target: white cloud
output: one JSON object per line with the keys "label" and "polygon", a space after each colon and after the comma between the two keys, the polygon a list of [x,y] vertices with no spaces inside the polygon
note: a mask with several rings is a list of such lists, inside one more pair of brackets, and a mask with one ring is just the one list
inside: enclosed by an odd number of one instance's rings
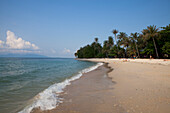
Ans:
{"label": "white cloud", "polygon": [[64,48],[63,53],[68,54],[66,53],[70,53],[72,52],[68,49]]}
{"label": "white cloud", "polygon": [[39,49],[38,46],[37,46],[34,44],[32,44],[28,41],[26,41],[19,37],[18,39],[13,32],[9,31],[7,31],[6,45],[8,48],[15,49],[32,49],[36,50]]}
{"label": "white cloud", "polygon": [[12,32],[11,31],[7,31],[7,34],[6,41],[4,41],[0,40],[0,52],[5,52],[20,53],[29,53],[40,52],[39,49],[39,47],[34,44],[31,43],[31,42],[23,40],[21,37],[14,36],[16,35]]}

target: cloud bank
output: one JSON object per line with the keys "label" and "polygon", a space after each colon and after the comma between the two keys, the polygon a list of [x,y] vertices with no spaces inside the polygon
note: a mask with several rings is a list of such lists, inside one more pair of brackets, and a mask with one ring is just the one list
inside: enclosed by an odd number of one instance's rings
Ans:
{"label": "cloud bank", "polygon": [[23,53],[34,51],[38,51],[39,49],[39,47],[32,43],[28,41],[23,40],[20,36],[19,39],[14,33],[8,30],[7,33],[6,41],[4,41],[0,40],[0,52],[16,52],[14,51],[18,52],[22,52],[20,53],[25,52]]}

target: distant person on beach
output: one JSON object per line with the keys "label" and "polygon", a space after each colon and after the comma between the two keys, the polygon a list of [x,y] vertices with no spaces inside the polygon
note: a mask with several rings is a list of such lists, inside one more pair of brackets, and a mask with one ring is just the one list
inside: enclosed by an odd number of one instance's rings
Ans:
{"label": "distant person on beach", "polygon": [[152,56],[150,54],[150,59],[152,59]]}
{"label": "distant person on beach", "polygon": [[134,54],[133,58],[135,59],[136,57]]}

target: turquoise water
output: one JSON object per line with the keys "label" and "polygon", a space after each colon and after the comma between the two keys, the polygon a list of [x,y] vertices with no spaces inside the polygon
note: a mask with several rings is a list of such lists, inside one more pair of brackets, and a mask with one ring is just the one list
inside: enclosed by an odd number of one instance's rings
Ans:
{"label": "turquoise water", "polygon": [[67,78],[69,78],[76,75],[80,71],[91,66],[94,66],[96,63],[82,61],[78,61],[73,59],[55,58],[0,58],[0,113],[15,113],[20,111],[24,109],[27,105],[31,103],[31,101],[35,96],[41,92],[46,89],[53,84],[62,82]]}

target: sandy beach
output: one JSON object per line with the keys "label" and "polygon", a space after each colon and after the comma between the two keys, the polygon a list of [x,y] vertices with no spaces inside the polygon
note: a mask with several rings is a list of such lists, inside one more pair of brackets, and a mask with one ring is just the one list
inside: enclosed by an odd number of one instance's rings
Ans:
{"label": "sandy beach", "polygon": [[[109,69],[105,63],[105,66],[101,66],[97,69],[83,75],[79,80],[73,81],[71,85],[67,87],[64,92],[61,96],[64,99],[62,103],[54,109],[47,111],[42,112],[49,113],[170,113],[170,61],[166,60],[153,60],[155,59],[150,60],[148,59],[144,60],[138,59],[140,60],[120,59],[80,59],[83,60],[97,62],[103,62],[108,63]],[[33,112],[38,113],[43,111],[36,110]]]}
{"label": "sandy beach", "polygon": [[137,60],[129,59],[88,59],[88,61],[106,62],[110,64],[108,65],[115,70],[112,70],[108,75],[116,84],[113,86],[114,88],[113,92],[115,97],[118,101],[117,100],[117,105],[122,106],[122,107],[126,112],[135,113],[170,113],[170,61],[166,60],[162,60],[154,59],[151,60],[147,59],[142,60],[142,59]]}

